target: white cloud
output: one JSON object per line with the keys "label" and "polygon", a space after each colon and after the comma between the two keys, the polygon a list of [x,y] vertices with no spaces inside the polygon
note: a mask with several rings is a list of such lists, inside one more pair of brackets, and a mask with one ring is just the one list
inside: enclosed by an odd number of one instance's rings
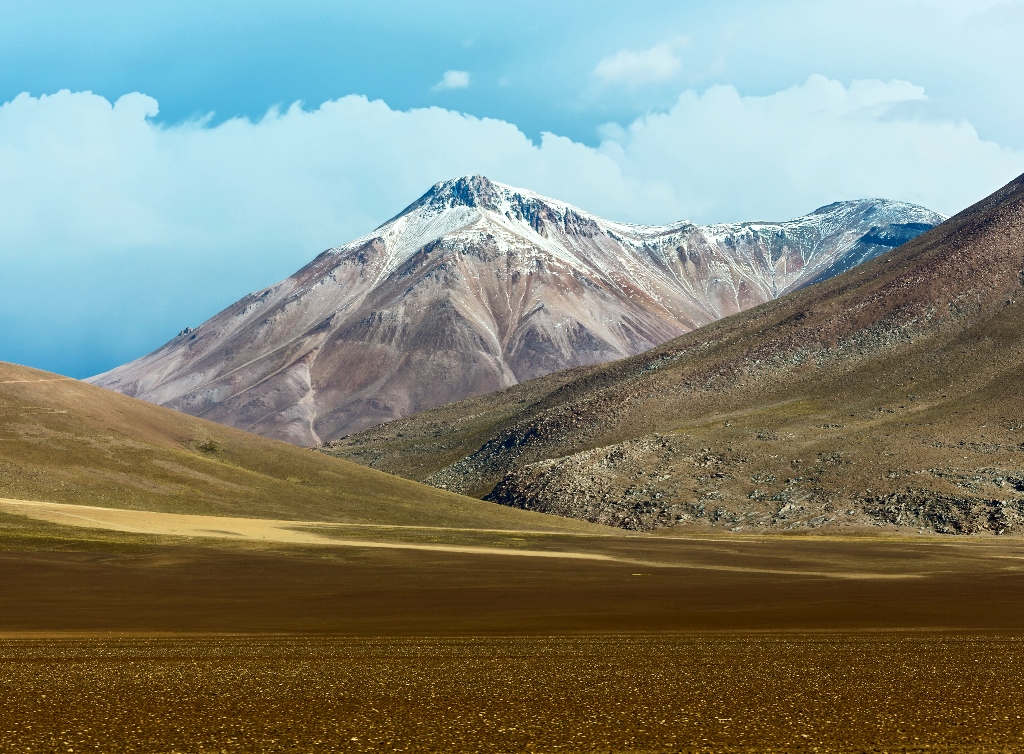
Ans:
{"label": "white cloud", "polygon": [[625,179],[640,186],[663,180],[671,184],[674,204],[686,215],[698,219],[779,219],[809,210],[828,201],[873,196],[913,201],[950,215],[1024,172],[1024,154],[981,139],[970,123],[928,119],[925,91],[907,82],[856,81],[849,86],[814,75],[803,84],[765,97],[742,96],[731,86],[714,86],[702,94],[685,92],[668,112],[647,115],[624,128],[608,128],[600,151],[616,160]]}
{"label": "white cloud", "polygon": [[296,105],[252,121],[240,117],[212,126],[208,119],[167,126],[152,122],[158,103],[143,94],[128,94],[112,104],[95,94],[63,92],[43,97],[20,96],[0,107],[0,259],[6,286],[0,312],[8,340],[19,326],[25,343],[40,341],[40,311],[78,347],[105,353],[105,367],[151,349],[186,325],[193,325],[241,295],[288,275],[323,249],[350,240],[389,218],[439,180],[474,172],[560,198],[612,219],[643,222],[787,219],[840,199],[875,196],[913,201],[951,215],[1024,171],[1024,154],[981,139],[970,123],[928,118],[928,102],[922,89],[906,82],[857,81],[848,86],[817,76],[798,86],[764,97],[744,96],[728,85],[682,94],[671,109],[605,129],[605,139],[595,148],[550,133],[534,144],[514,125],[437,108],[397,111],[380,102],[353,95],[308,110]]}
{"label": "white cloud", "polygon": [[444,74],[439,82],[431,88],[436,91],[467,88],[471,82],[471,77],[469,72],[456,70],[447,70]]}
{"label": "white cloud", "polygon": [[593,71],[593,75],[602,82],[609,84],[625,84],[634,86],[668,81],[674,78],[680,70],[682,63],[671,45],[663,42],[648,49],[639,51],[621,50],[600,60]]}
{"label": "white cloud", "polygon": [[126,95],[112,105],[97,94],[63,92],[37,98],[22,94],[0,108],[0,244],[5,250],[63,244],[83,248],[183,247],[215,249],[294,246],[299,259],[321,246],[342,242],[386,219],[438,180],[478,172],[571,201],[610,218],[650,223],[686,218],[699,221],[792,216],[837,199],[873,195],[912,200],[950,214],[1024,171],[1024,154],[980,139],[969,123],[927,119],[926,92],[907,82],[857,81],[848,86],[816,75],[804,83],[766,97],[743,96],[729,85],[682,93],[670,110],[604,129],[604,142],[594,148],[548,133],[535,145],[513,124],[435,108],[396,112],[382,102],[351,95],[308,111],[297,104],[254,121],[238,117],[212,127],[206,119],[166,127],[149,120],[157,111],[157,101],[138,93]]}
{"label": "white cloud", "polygon": [[382,102],[351,95],[308,111],[297,104],[284,111],[273,110],[257,122],[239,117],[211,127],[207,119],[162,127],[147,118],[157,110],[155,101],[138,93],[124,96],[113,105],[97,94],[63,92],[37,98],[24,94],[0,108],[0,242],[5,251],[75,249],[79,252],[138,248],[216,251],[249,256],[255,249],[292,249],[296,261],[368,230],[388,218],[439,180],[475,172],[563,194],[582,182],[608,186],[584,195],[593,199],[616,191],[618,167],[611,158],[565,138],[546,136],[538,146],[508,122],[472,117],[441,108],[395,111]]}

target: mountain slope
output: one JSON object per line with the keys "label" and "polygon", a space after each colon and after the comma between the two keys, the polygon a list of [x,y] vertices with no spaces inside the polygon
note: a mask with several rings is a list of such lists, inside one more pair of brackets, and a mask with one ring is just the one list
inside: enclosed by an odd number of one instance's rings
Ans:
{"label": "mountain slope", "polygon": [[440,183],[402,213],[367,236],[324,253],[289,279],[245,298],[194,330],[187,330],[153,354],[92,379],[93,383],[204,418],[302,445],[339,437],[381,422],[567,368],[604,362],[641,352],[695,328],[769,300],[879,254],[941,221],[942,217],[914,205],[873,200],[835,204],[792,222],[699,226],[685,223],[653,228],[609,222],[568,205],[476,176]]}
{"label": "mountain slope", "polygon": [[202,420],[64,377],[0,362],[0,497],[166,512],[381,524],[479,527],[509,529],[565,529],[550,517],[518,511],[448,493],[282,443]]}
{"label": "mountain slope", "polygon": [[442,486],[514,505],[635,528],[653,528],[681,523],[735,528],[886,523],[953,532],[1014,530],[1024,519],[1024,296],[1024,176],[987,199],[895,251],[810,288],[718,322],[634,358],[546,378],[379,427],[331,445],[330,452]]}

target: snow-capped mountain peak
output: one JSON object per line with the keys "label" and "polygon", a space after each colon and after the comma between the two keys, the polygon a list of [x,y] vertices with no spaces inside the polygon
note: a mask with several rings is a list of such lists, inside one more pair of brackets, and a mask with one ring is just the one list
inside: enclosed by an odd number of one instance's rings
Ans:
{"label": "snow-capped mountain peak", "polygon": [[440,182],[396,216],[360,239],[328,250],[290,278],[239,301],[203,325],[144,358],[93,379],[99,384],[194,414],[301,444],[312,444],[427,408],[570,367],[633,355],[690,330],[838,272],[895,246],[944,219],[915,205],[873,200],[835,203],[792,221],[698,226],[688,222],[650,226],[610,222],[568,204],[475,175]]}

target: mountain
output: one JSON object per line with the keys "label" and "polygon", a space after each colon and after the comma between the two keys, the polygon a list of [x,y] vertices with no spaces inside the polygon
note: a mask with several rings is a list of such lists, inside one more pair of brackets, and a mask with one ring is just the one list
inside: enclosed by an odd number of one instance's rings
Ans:
{"label": "mountain", "polygon": [[384,425],[328,445],[328,452],[450,489],[515,506],[637,529],[682,525],[739,529],[881,525],[950,533],[1018,532],[1024,522],[1024,185],[1024,175],[989,198],[895,250],[823,282],[707,326],[632,358],[548,377]]}
{"label": "mountain", "polygon": [[360,239],[327,251],[290,278],[239,301],[194,330],[188,329],[154,353],[92,379],[92,383],[190,414],[301,445],[313,445],[392,419],[572,367],[600,363],[639,353],[679,335],[834,274],[889,250],[944,219],[915,205],[877,200],[836,203],[792,222],[699,226],[688,223],[651,227],[609,222],[566,204],[474,176],[437,184],[398,216]]}
{"label": "mountain", "polygon": [[567,530],[554,519],[466,498],[276,441],[189,416],[58,375],[0,362],[0,498],[66,503],[164,512],[371,524]]}

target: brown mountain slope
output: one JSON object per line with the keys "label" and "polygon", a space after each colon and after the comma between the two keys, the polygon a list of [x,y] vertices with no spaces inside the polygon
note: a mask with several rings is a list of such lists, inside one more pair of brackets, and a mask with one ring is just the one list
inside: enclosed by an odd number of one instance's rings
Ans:
{"label": "brown mountain slope", "polygon": [[555,375],[472,401],[455,404],[376,428],[331,445],[330,452],[442,486],[518,506],[641,529],[686,523],[741,528],[889,522],[953,532],[1012,530],[1021,519],[1024,484],[1024,177],[898,250],[820,284],[708,326],[636,357],[570,374]]}
{"label": "brown mountain slope", "polygon": [[172,512],[366,523],[565,530],[563,521],[455,495],[282,443],[202,420],[64,377],[0,362],[0,497]]}

